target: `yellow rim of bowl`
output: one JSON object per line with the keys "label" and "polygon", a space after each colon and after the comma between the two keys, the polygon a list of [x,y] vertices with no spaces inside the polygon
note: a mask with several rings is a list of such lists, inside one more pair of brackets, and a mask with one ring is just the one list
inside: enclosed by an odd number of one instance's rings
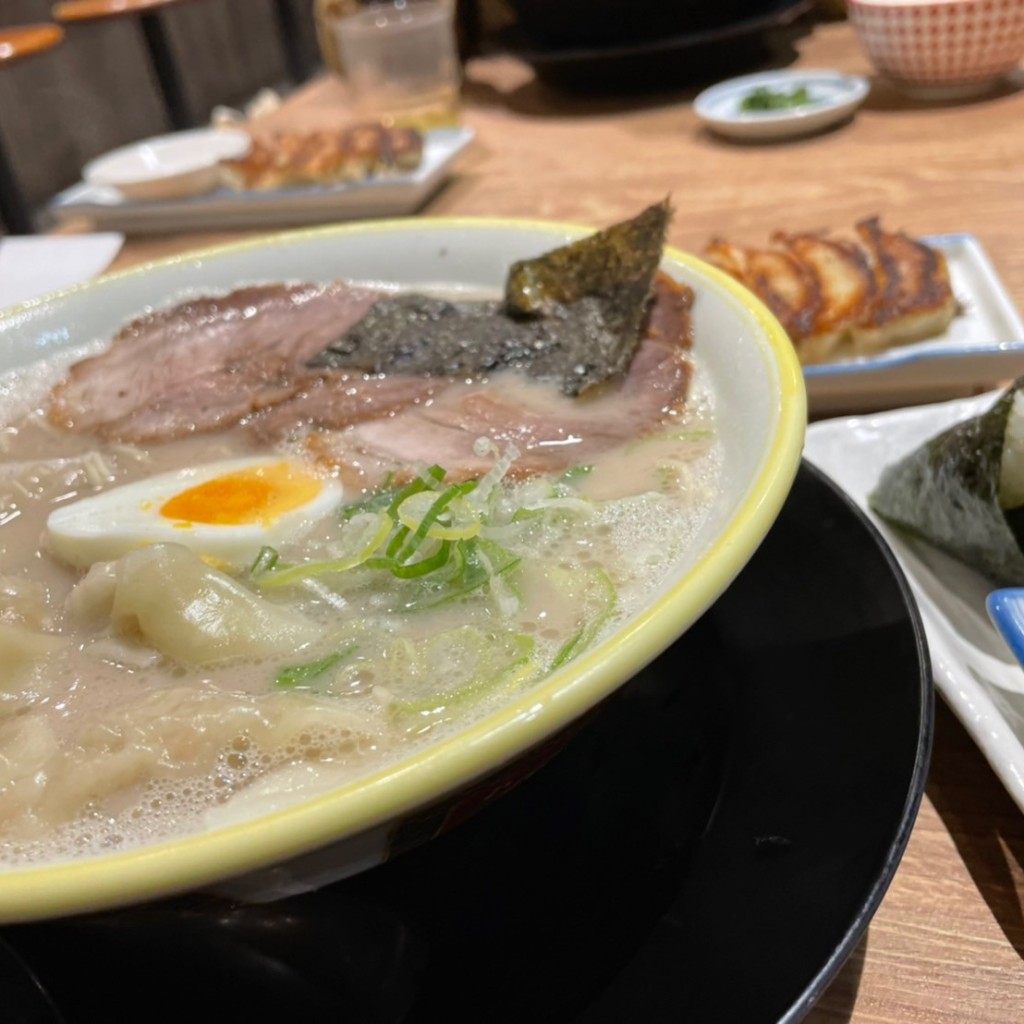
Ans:
{"label": "yellow rim of bowl", "polygon": [[[364,832],[432,802],[515,759],[584,714],[666,648],[728,587],[770,529],[788,494],[800,462],[806,419],[806,402],[802,370],[790,340],[776,318],[737,281],[690,255],[666,246],[662,264],[676,264],[719,290],[764,333],[766,368],[778,375],[778,403],[775,436],[757,475],[727,526],[680,581],[624,628],[505,707],[451,737],[418,751],[397,765],[296,805],[250,821],[118,853],[43,865],[0,869],[0,923],[35,920],[149,901],[236,877]],[[365,233],[499,229],[578,237],[595,229],[574,224],[507,218],[456,217],[374,221],[293,231],[199,250],[151,262],[36,299],[3,313],[1,319],[83,292],[100,291],[116,281],[199,259],[205,261],[248,250],[298,244],[321,237]]]}

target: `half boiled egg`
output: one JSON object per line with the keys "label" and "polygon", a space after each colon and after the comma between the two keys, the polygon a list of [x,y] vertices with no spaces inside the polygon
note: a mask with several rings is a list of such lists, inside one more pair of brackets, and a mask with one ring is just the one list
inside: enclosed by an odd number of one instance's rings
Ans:
{"label": "half boiled egg", "polygon": [[98,561],[110,561],[146,544],[171,542],[184,545],[203,557],[238,565],[252,561],[263,546],[275,546],[297,538],[341,504],[343,490],[339,482],[319,476],[303,463],[280,458],[252,457],[186,468],[146,478],[78,501],[54,511],[48,518],[46,530],[50,552],[80,570]]}

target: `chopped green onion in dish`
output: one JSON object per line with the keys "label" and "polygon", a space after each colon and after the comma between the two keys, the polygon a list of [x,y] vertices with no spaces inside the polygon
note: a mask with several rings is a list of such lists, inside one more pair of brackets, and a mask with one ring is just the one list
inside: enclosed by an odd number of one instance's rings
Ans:
{"label": "chopped green onion in dish", "polygon": [[772,89],[765,86],[759,86],[746,95],[740,102],[740,110],[746,112],[759,112],[785,110],[807,105],[816,102],[806,86],[801,86],[789,91]]}

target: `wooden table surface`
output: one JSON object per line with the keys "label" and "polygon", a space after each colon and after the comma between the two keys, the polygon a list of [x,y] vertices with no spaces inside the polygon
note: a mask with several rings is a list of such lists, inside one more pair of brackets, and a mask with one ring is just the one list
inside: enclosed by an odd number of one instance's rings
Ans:
{"label": "wooden table surface", "polygon": [[[478,134],[454,178],[421,214],[516,215],[603,226],[671,193],[676,212],[670,241],[696,252],[716,233],[756,243],[775,229],[844,228],[863,216],[879,213],[886,225],[918,234],[971,231],[982,242],[1017,305],[1024,304],[1024,92],[1013,82],[983,100],[935,107],[903,99],[877,81],[855,120],[833,131],[786,143],[738,145],[703,132],[691,107],[693,91],[641,100],[570,99],[535,82],[529,69],[508,57],[472,60],[467,68],[465,120]],[[812,1024],[849,1021],[858,1024],[1010,1024],[1024,1020],[1024,819],[959,722],[939,700],[932,769],[920,813],[898,873],[863,941],[807,1019]],[[871,74],[848,24],[818,24],[793,38],[797,65]],[[317,82],[273,118],[295,129],[345,120],[345,91],[335,80]],[[190,248],[247,236],[239,232],[129,239],[114,269]]]}

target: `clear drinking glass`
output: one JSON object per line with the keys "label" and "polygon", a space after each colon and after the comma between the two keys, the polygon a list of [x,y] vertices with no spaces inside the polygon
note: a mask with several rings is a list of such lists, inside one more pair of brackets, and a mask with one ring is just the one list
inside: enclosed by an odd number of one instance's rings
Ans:
{"label": "clear drinking glass", "polygon": [[458,123],[460,70],[453,19],[453,4],[444,0],[396,0],[392,3],[377,3],[333,21],[333,29],[343,73],[350,84],[360,117],[390,125],[405,125],[424,130]]}

